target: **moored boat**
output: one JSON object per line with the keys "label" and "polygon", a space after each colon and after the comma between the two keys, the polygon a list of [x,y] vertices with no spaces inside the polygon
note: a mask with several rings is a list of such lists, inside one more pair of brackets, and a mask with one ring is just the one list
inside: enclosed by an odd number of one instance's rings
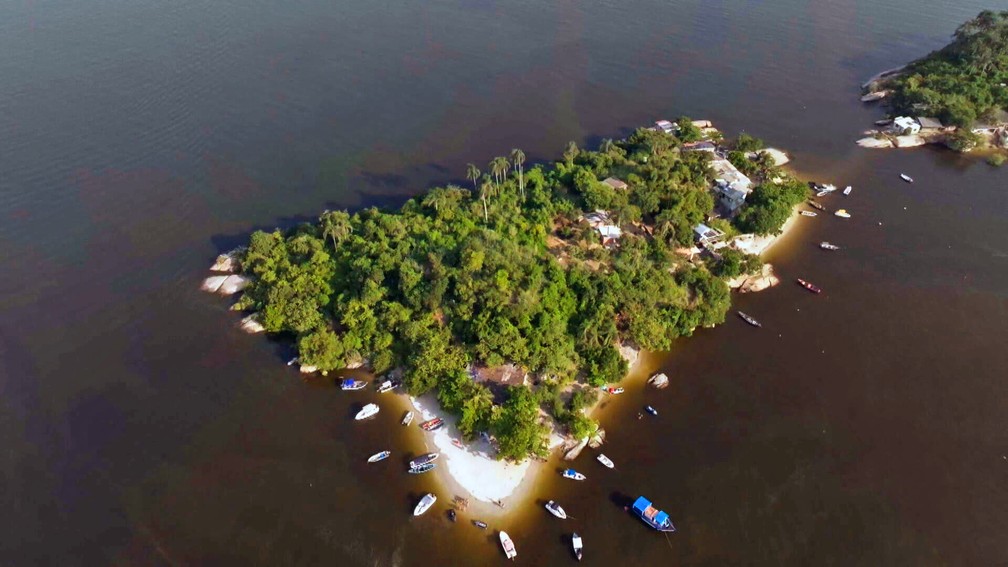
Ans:
{"label": "moored boat", "polygon": [[821,249],[833,251],[841,249],[840,248],[840,247],[826,241],[824,241],[819,244],[819,246]]}
{"label": "moored boat", "polygon": [[414,414],[412,411],[407,411],[402,420],[401,423],[404,426],[408,426],[411,422],[413,420]]}
{"label": "moored boat", "polygon": [[426,421],[420,424],[420,427],[426,431],[433,431],[443,426],[444,422],[442,418],[436,416],[436,418]]}
{"label": "moored boat", "polygon": [[816,196],[820,198],[824,197],[830,192],[824,190],[816,193]]}
{"label": "moored boat", "polygon": [[457,518],[457,514],[455,509],[454,508],[450,509],[449,509],[447,513],[448,517],[451,522],[455,522]]}
{"label": "moored boat", "polygon": [[394,380],[385,380],[377,386],[378,393],[385,393],[399,387],[400,383]]}
{"label": "moored boat", "polygon": [[572,534],[572,547],[575,555],[579,562],[582,560],[582,556],[583,544],[582,539],[576,532]]}
{"label": "moored boat", "polygon": [[663,389],[668,386],[669,380],[666,374],[662,373],[657,373],[649,378],[648,383],[654,387],[658,389]]}
{"label": "moored boat", "polygon": [[824,206],[818,202],[812,199],[808,200],[808,204],[814,208],[821,211],[825,211],[826,210]]}
{"label": "moored boat", "polygon": [[842,193],[846,196],[850,194],[852,190],[852,186],[848,185],[849,186],[846,186]]}
{"label": "moored boat", "polygon": [[424,513],[436,502],[437,498],[434,494],[428,493],[419,502],[414,509],[413,515],[416,516],[422,515]]}
{"label": "moored boat", "polygon": [[434,452],[436,453],[428,453],[412,460],[409,463],[410,468],[414,468],[430,463],[434,462],[439,457],[440,453]]}
{"label": "moored boat", "polygon": [[422,465],[410,468],[408,472],[411,474],[421,474],[426,473],[432,470],[436,467],[436,463],[427,463]]}
{"label": "moored boat", "polygon": [[345,379],[341,381],[340,386],[341,390],[348,391],[362,390],[366,386],[367,382],[362,380]]}
{"label": "moored boat", "polygon": [[805,280],[798,278],[797,283],[809,291],[813,293],[819,294],[822,290],[817,286]]}
{"label": "moored boat", "polygon": [[375,454],[368,458],[368,463],[373,463],[381,461],[389,457],[390,455],[390,451],[386,450]]}
{"label": "moored boat", "polygon": [[373,403],[369,403],[364,406],[355,416],[355,420],[363,420],[371,417],[379,413],[379,406]]}
{"label": "moored boat", "polygon": [[669,516],[666,512],[659,510],[652,505],[652,502],[643,496],[640,496],[633,504],[632,509],[635,514],[648,525],[656,530],[664,532],[674,532],[675,528],[673,525]]}
{"label": "moored boat", "polygon": [[614,465],[613,461],[603,454],[600,453],[597,457],[597,460],[602,464],[608,468],[613,469]]}
{"label": "moored boat", "polygon": [[472,520],[473,525],[481,529],[487,529],[488,525],[484,522],[479,520]]}
{"label": "moored boat", "polygon": [[567,515],[565,511],[559,504],[552,500],[551,500],[545,504],[545,507],[551,514],[560,519],[566,519]]}
{"label": "moored boat", "polygon": [[610,394],[621,394],[625,391],[623,387],[609,387],[605,390]]}
{"label": "moored boat", "polygon": [[500,542],[503,549],[508,559],[512,559],[517,556],[517,552],[513,542],[510,537],[505,531],[501,531],[499,535]]}
{"label": "moored boat", "polygon": [[800,214],[807,217],[816,217],[817,215],[818,214],[812,211],[802,210],[801,209]]}
{"label": "moored boat", "polygon": [[844,218],[849,218],[852,216],[844,209],[839,209],[834,213],[836,217]]}
{"label": "moored boat", "polygon": [[900,173],[900,178],[906,182],[908,183],[912,183],[914,182],[913,178],[908,175],[904,173]]}
{"label": "moored boat", "polygon": [[580,481],[587,479],[585,475],[576,471],[573,469],[567,469],[562,472],[562,476],[565,478]]}
{"label": "moored boat", "polygon": [[737,311],[738,316],[749,324],[755,327],[762,327],[762,325],[759,321],[747,314],[741,311]]}
{"label": "moored boat", "polygon": [[653,407],[649,405],[648,405],[644,407],[646,411],[653,416],[658,416],[658,411]]}

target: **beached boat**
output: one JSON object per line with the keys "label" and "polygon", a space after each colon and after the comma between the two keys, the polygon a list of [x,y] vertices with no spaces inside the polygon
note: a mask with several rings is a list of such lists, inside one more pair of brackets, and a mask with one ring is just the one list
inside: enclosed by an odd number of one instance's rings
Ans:
{"label": "beached boat", "polygon": [[355,416],[355,420],[363,420],[371,417],[379,413],[379,406],[373,403],[369,403],[364,406]]}
{"label": "beached boat", "polygon": [[836,216],[842,218],[849,218],[852,216],[844,209],[839,209],[833,214]]}
{"label": "beached boat", "polygon": [[641,520],[654,529],[663,532],[674,532],[675,528],[673,525],[669,516],[666,512],[659,510],[652,505],[652,502],[643,496],[641,496],[633,503],[632,510]]}
{"label": "beached boat", "polygon": [[473,525],[481,529],[487,529],[488,525],[484,522],[479,520],[472,520]]}
{"label": "beached boat", "polygon": [[649,378],[648,383],[654,387],[658,389],[663,389],[668,386],[669,380],[666,374],[662,373],[657,373]]}
{"label": "beached boat", "polygon": [[381,461],[389,457],[390,455],[390,451],[386,450],[375,454],[368,458],[368,463],[373,463]]}
{"label": "beached boat", "polygon": [[613,469],[614,465],[613,461],[603,454],[599,454],[597,457],[598,461],[608,468]]}
{"label": "beached boat", "polygon": [[913,178],[908,175],[904,173],[901,173],[900,176],[901,179],[908,183],[912,183],[914,182]]}
{"label": "beached boat", "polygon": [[412,411],[407,411],[402,420],[401,423],[404,426],[408,426],[411,422],[413,420],[414,414]]}
{"label": "beached boat", "polygon": [[426,464],[431,463],[438,459],[440,453],[435,452],[433,453],[428,453],[412,460],[409,463],[410,468],[415,468]]}
{"label": "beached boat", "polygon": [[648,405],[644,407],[646,411],[653,416],[658,416],[658,411],[652,406]]}
{"label": "beached boat", "polygon": [[807,217],[816,217],[817,215],[818,214],[812,211],[802,210],[801,209],[800,214]]}
{"label": "beached boat", "polygon": [[884,90],[882,91],[877,91],[868,93],[860,97],[861,102],[868,103],[875,102],[884,98],[889,94],[889,91]]}
{"label": "beached boat", "polygon": [[746,322],[751,325],[755,327],[762,327],[761,323],[757,320],[749,315],[741,311],[737,311],[738,316]]}
{"label": "beached boat", "polygon": [[513,542],[507,533],[502,530],[499,535],[501,545],[508,559],[512,559],[517,556],[517,552]]}
{"label": "beached boat", "polygon": [[436,467],[436,463],[427,463],[414,467],[410,467],[408,472],[411,474],[421,474],[426,473],[432,470]]}
{"label": "beached boat", "polygon": [[562,476],[565,478],[580,481],[587,479],[585,475],[576,471],[573,469],[567,469],[562,472]]}
{"label": "beached boat", "polygon": [[846,196],[850,194],[852,190],[852,186],[848,185],[849,186],[846,186],[842,193]]}
{"label": "beached boat", "polygon": [[822,290],[817,286],[805,280],[798,278],[797,283],[809,291],[813,293],[819,294]]}
{"label": "beached boat", "polygon": [[428,493],[419,502],[414,509],[413,515],[416,516],[422,515],[424,513],[436,502],[437,498],[434,494]]}
{"label": "beached boat", "polygon": [[615,394],[613,395],[625,393],[624,392],[624,388],[620,387],[608,387],[610,388],[606,388],[606,391],[610,394]]}
{"label": "beached boat", "polygon": [[816,201],[810,199],[809,201],[808,199],[808,204],[814,208],[821,211],[825,211],[826,209],[824,206]]}
{"label": "beached boat", "polygon": [[426,431],[433,431],[443,426],[444,422],[442,418],[438,417],[433,419],[426,421],[420,424],[420,427]]}
{"label": "beached boat", "polygon": [[386,380],[377,385],[377,389],[378,393],[385,393],[391,391],[394,387],[392,380]]}
{"label": "beached boat", "polygon": [[551,514],[560,519],[566,519],[567,515],[565,511],[559,504],[552,500],[548,501],[545,506],[545,507]]}
{"label": "beached boat", "polygon": [[826,250],[834,251],[840,249],[840,247],[836,245],[830,243],[826,241],[824,241],[819,244],[819,248]]}
{"label": "beached boat", "polygon": [[360,390],[367,386],[367,382],[362,380],[345,379],[341,381],[340,386],[341,390],[347,391],[351,391]]}
{"label": "beached boat", "polygon": [[575,555],[579,562],[580,560],[581,562],[583,554],[582,555],[583,545],[582,539],[576,532],[572,534],[572,547]]}

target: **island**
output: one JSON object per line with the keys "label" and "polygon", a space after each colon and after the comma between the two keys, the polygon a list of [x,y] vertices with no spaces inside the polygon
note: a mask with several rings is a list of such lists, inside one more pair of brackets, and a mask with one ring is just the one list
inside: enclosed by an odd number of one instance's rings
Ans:
{"label": "island", "polygon": [[810,193],[809,185],[780,168],[787,156],[745,133],[728,141],[709,122],[682,118],[675,122],[661,120],[620,140],[605,139],[594,151],[569,143],[558,161],[526,167],[525,153],[518,149],[490,161],[485,171],[470,163],[463,183],[434,188],[393,210],[324,211],[317,221],[282,230],[253,232],[246,247],[220,257],[214,270],[234,274],[209,277],[203,287],[226,294],[243,292],[233,308],[248,313],[241,326],[251,332],[264,331],[294,342],[302,372],[321,373],[359,367],[399,380],[424,419],[445,415],[452,427],[437,432],[434,441],[449,457],[449,474],[479,500],[494,501],[510,494],[525,474],[530,459],[542,458],[563,440],[581,447],[600,432],[589,410],[623,378],[639,350],[668,351],[674,339],[723,322],[730,304],[730,288],[744,286],[750,275],[772,280],[758,255],[768,247]]}
{"label": "island", "polygon": [[878,148],[919,146],[928,143],[943,144],[956,151],[987,150],[988,162],[998,166],[1006,160],[1005,150],[1008,146],[1008,11],[995,12],[987,10],[958,27],[948,45],[902,67],[881,73],[864,84],[862,102],[884,101],[888,116],[875,124],[881,128],[865,132],[869,136],[858,141],[859,145]]}

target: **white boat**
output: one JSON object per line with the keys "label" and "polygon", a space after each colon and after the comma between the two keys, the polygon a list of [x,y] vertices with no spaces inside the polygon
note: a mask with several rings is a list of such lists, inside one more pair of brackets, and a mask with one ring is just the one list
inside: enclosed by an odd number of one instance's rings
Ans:
{"label": "white boat", "polygon": [[904,173],[901,173],[900,176],[901,179],[908,183],[913,183],[913,178],[908,175]]}
{"label": "white boat", "polygon": [[565,511],[559,504],[552,500],[548,501],[545,506],[545,507],[551,514],[560,519],[566,519],[567,515]]}
{"label": "white boat", "polygon": [[373,403],[369,403],[362,408],[355,416],[355,420],[363,420],[371,417],[379,413],[379,406]]}
{"label": "white boat", "polygon": [[830,243],[826,241],[822,241],[819,245],[821,249],[833,251],[841,249],[840,248],[840,247],[836,245]]}
{"label": "white boat", "polygon": [[413,513],[414,516],[418,516],[424,513],[436,502],[437,498],[433,493],[429,493],[424,496],[416,506]]}
{"label": "white boat", "polygon": [[401,424],[404,426],[408,426],[411,422],[415,414],[411,411],[407,411],[402,420]]}
{"label": "white boat", "polygon": [[517,552],[515,548],[514,544],[509,535],[506,532],[502,531],[499,534],[500,541],[503,549],[508,559],[512,559],[517,556]]}
{"label": "white boat", "polygon": [[816,217],[817,215],[818,214],[812,211],[803,210],[799,212],[801,213],[801,215],[809,217]]}
{"label": "white boat", "polygon": [[377,389],[378,393],[386,393],[399,386],[398,382],[391,380],[386,380],[378,385]]}
{"label": "white boat", "polygon": [[851,218],[851,215],[844,209],[839,209],[834,213],[836,217],[844,218]]}
{"label": "white boat", "polygon": [[598,461],[608,468],[613,469],[614,465],[613,461],[603,454],[600,453],[597,457]]}
{"label": "white boat", "polygon": [[390,451],[386,450],[375,454],[368,458],[368,463],[373,463],[381,461],[389,457],[390,455]]}
{"label": "white boat", "polygon": [[578,481],[582,481],[586,479],[585,475],[572,469],[567,469],[563,471],[562,476],[565,478],[574,480]]}
{"label": "white boat", "polygon": [[580,562],[582,558],[583,543],[582,539],[576,532],[572,534],[572,547],[575,555]]}
{"label": "white boat", "polygon": [[842,193],[846,196],[850,194],[852,190],[852,186],[848,185],[849,186],[846,186]]}
{"label": "white boat", "polygon": [[829,191],[827,191],[823,190],[816,193],[816,196],[820,198],[824,197],[824,196],[828,195]]}
{"label": "white boat", "polygon": [[822,186],[821,190],[827,193],[832,192],[836,190],[836,186],[832,184],[827,184]]}

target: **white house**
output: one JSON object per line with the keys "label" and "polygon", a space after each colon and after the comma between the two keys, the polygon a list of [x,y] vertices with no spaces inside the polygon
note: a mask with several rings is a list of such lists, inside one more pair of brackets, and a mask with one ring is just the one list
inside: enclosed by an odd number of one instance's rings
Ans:
{"label": "white house", "polygon": [[721,231],[710,227],[702,223],[694,227],[694,240],[702,247],[715,247],[714,245],[720,243],[725,234]]}
{"label": "white house", "polygon": [[714,191],[718,194],[720,202],[730,215],[735,214],[744,202],[746,197],[752,190],[752,181],[735,167],[731,162],[723,158],[715,158],[709,163],[715,175],[715,184]]}
{"label": "white house", "polygon": [[916,134],[920,131],[921,127],[920,123],[913,118],[904,116],[894,118],[891,129],[894,133],[902,135],[910,134],[911,135]]}
{"label": "white house", "polygon": [[655,130],[662,131],[668,134],[671,134],[678,130],[678,126],[667,120],[659,120],[655,122]]}

